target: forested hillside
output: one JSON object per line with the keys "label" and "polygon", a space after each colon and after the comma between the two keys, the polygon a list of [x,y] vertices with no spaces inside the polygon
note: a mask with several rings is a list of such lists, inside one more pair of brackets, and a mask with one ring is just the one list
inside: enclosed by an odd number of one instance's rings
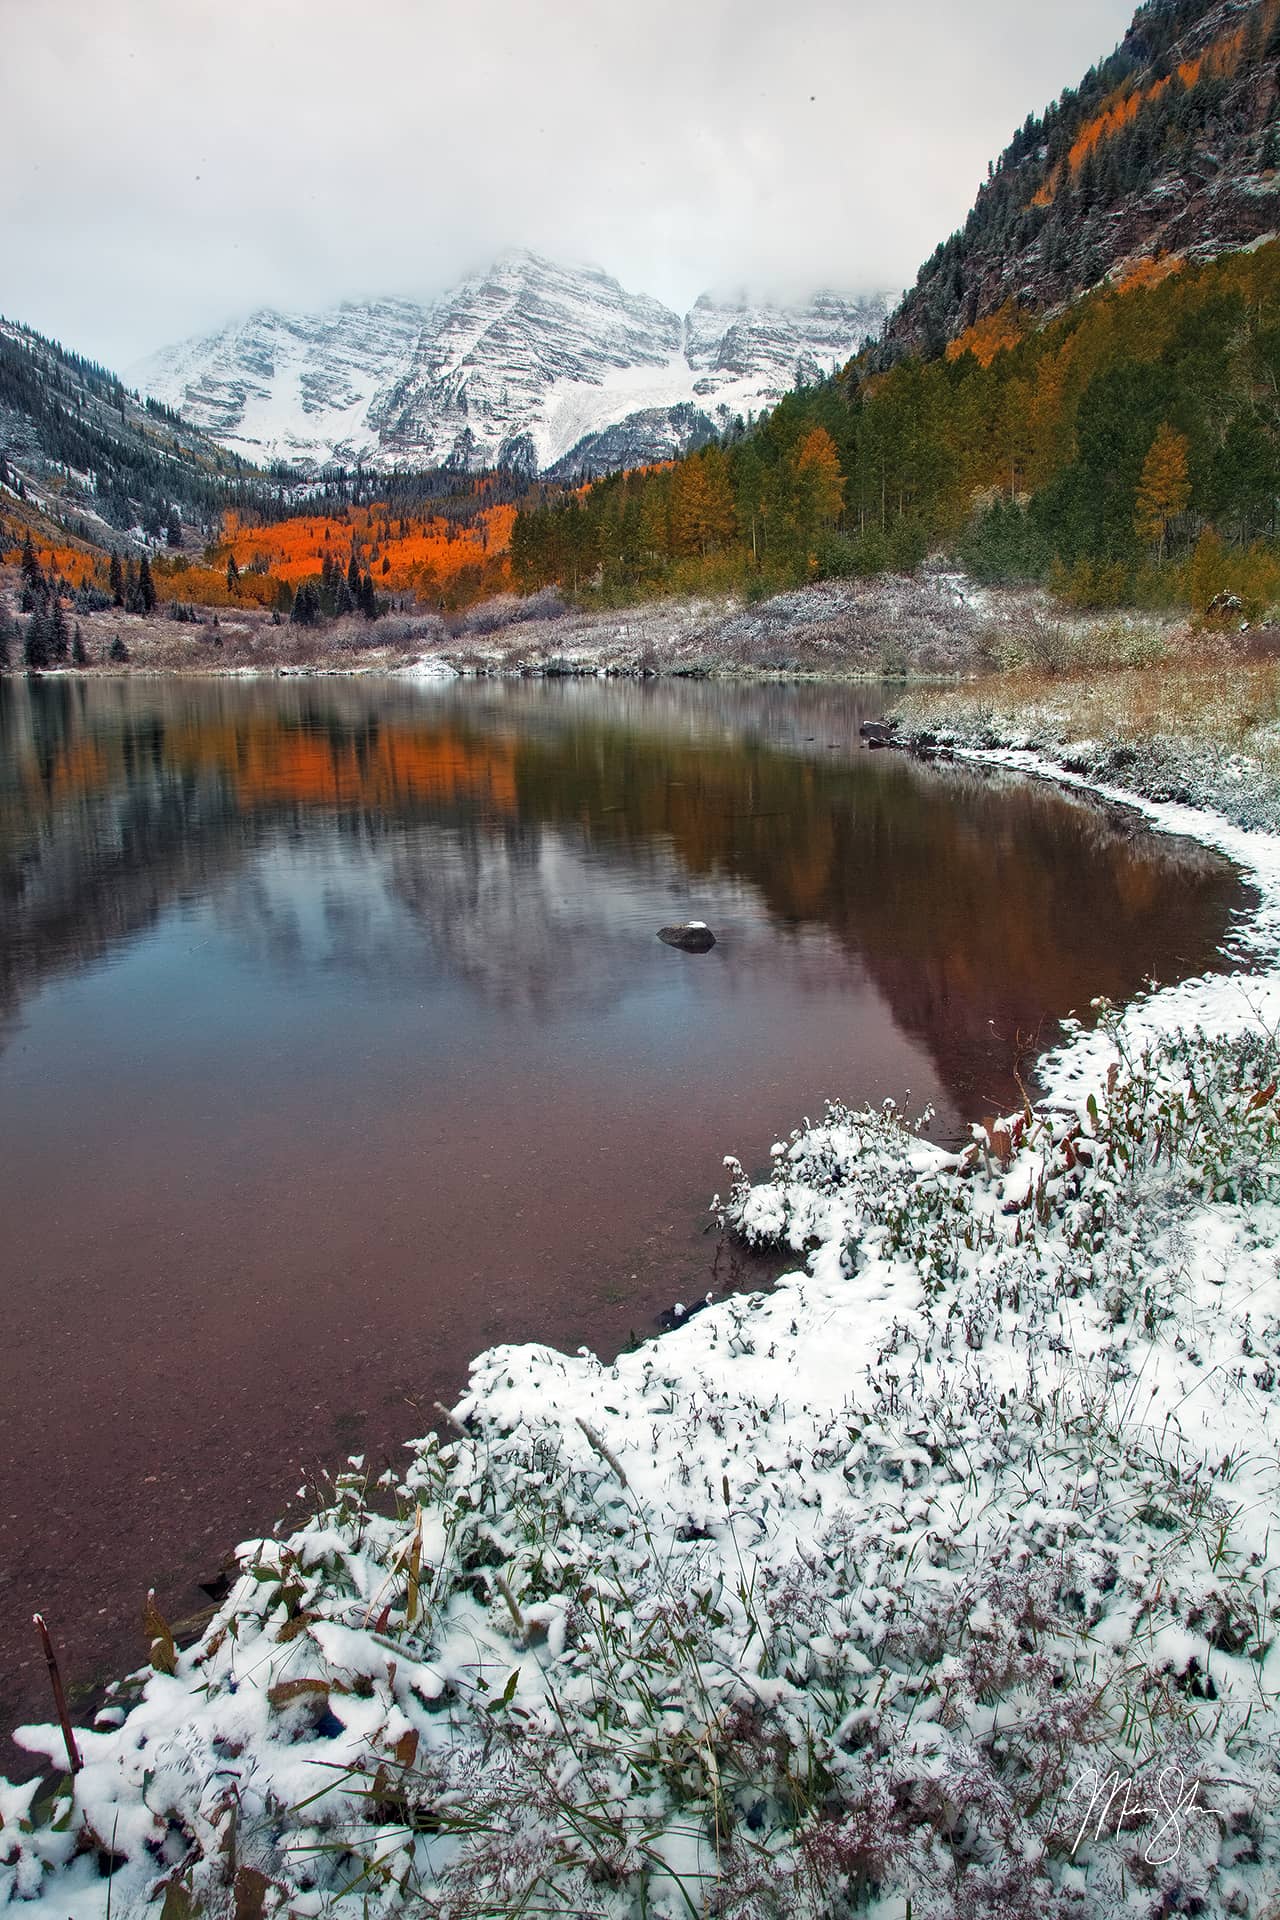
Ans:
{"label": "forested hillside", "polygon": [[1142,260],[1175,254],[1200,263],[1274,232],[1280,224],[1280,125],[1280,0],[1153,0],[1139,9],[1120,47],[1041,116],[1030,115],[991,171],[962,230],[940,244],[888,326],[886,359],[910,351],[928,358],[976,324],[991,338],[1015,337],[1026,318],[1051,311]]}
{"label": "forested hillside", "polygon": [[187,525],[202,532],[216,526],[227,507],[264,508],[281,498],[280,482],[226,453],[167,408],[129,393],[115,374],[14,323],[0,320],[0,504],[11,525],[39,527],[42,518],[74,539],[94,545],[115,544],[134,530],[158,538],[172,530],[175,545]]}
{"label": "forested hillside", "polygon": [[1086,297],[1055,321],[1008,341],[979,332],[928,362],[910,357],[880,372],[865,357],[834,380],[790,395],[755,432],[658,470],[621,475],[516,520],[512,556],[516,579],[529,589],[553,581],[612,600],[715,586],[762,594],[806,578],[914,567],[931,549],[950,551],[981,579],[1047,580],[1082,604],[1192,602],[1201,608],[1230,586],[1256,611],[1280,598],[1280,549],[1273,544],[1280,477],[1280,245],[1271,244],[1199,267],[1173,261],[1135,271],[1117,287]]}

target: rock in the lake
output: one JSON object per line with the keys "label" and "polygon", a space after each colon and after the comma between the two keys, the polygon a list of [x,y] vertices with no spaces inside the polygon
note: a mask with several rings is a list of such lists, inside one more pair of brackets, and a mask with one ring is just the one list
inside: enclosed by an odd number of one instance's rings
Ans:
{"label": "rock in the lake", "polygon": [[871,749],[884,749],[893,744],[895,736],[892,725],[879,721],[864,721],[860,727],[860,735]]}
{"label": "rock in the lake", "polygon": [[680,926],[667,927],[659,930],[658,936],[664,943],[689,953],[706,953],[716,945],[715,937],[703,922],[690,922]]}

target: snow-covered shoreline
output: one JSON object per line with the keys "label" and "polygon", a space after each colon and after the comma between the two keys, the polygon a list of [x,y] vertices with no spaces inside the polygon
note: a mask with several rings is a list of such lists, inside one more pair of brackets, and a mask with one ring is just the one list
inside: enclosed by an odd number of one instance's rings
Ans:
{"label": "snow-covered shoreline", "polygon": [[[532,1347],[481,1355],[447,1443],[423,1441],[399,1487],[371,1487],[356,1464],[309,1526],[244,1549],[242,1574],[202,1643],[151,1674],[123,1724],[81,1733],[85,1771],[34,1824],[35,1784],[0,1789],[0,1893],[53,1920],[164,1905],[165,1914],[364,1913],[643,1915],[939,1915],[1257,1913],[1280,1887],[1280,1655],[1274,1646],[1280,1579],[1270,1520],[1280,1493],[1280,837],[1108,786],[1160,831],[1195,836],[1240,864],[1259,896],[1234,938],[1245,971],[1156,989],[1048,1056],[1038,1110],[986,1125],[959,1159],[928,1144],[900,1115],[836,1109],[775,1147],[773,1179],[753,1189],[733,1164],[726,1213],[747,1238],[791,1245],[804,1267],[770,1293],[728,1299],[611,1364]],[[1089,787],[1087,778],[1028,753],[987,749],[974,756]],[[63,1765],[54,1727],[25,1740]]]}

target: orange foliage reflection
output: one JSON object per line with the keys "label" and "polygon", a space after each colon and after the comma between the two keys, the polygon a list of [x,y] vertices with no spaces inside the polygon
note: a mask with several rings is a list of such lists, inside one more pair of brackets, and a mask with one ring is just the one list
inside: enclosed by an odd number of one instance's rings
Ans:
{"label": "orange foliage reflection", "polygon": [[[516,811],[515,755],[512,743],[505,736],[470,737],[442,728],[382,727],[368,732],[289,725],[266,716],[254,716],[243,722],[167,729],[160,748],[161,764],[187,777],[213,774],[222,777],[241,811],[278,806],[335,807],[387,811],[470,802],[509,817]],[[123,762],[120,740],[70,735],[42,766],[29,760],[24,783],[32,800],[41,791],[46,801],[90,798],[119,779]]]}

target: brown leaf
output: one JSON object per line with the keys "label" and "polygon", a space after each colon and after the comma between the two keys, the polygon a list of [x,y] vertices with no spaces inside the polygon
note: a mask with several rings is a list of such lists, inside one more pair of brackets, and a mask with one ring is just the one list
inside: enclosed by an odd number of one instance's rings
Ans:
{"label": "brown leaf", "polygon": [[179,1874],[175,1873],[165,1884],[164,1896],[158,1920],[193,1920],[198,1910],[191,1888]]}
{"label": "brown leaf", "polygon": [[154,1670],[172,1675],[176,1671],[177,1651],[173,1633],[156,1603],[154,1590],[148,1590],[143,1617],[144,1633],[148,1643],[150,1663]]}
{"label": "brown leaf", "polygon": [[280,1711],[299,1701],[304,1701],[321,1708],[328,1705],[329,1687],[325,1681],[315,1678],[299,1678],[279,1682],[268,1688],[268,1702],[273,1709]]}
{"label": "brown leaf", "polygon": [[240,1866],[236,1872],[234,1882],[234,1920],[262,1920],[267,1892],[272,1883],[267,1876],[258,1869],[250,1866]]}
{"label": "brown leaf", "polygon": [[276,1638],[281,1643],[287,1643],[301,1635],[316,1616],[304,1611],[287,1620],[279,1629]]}

